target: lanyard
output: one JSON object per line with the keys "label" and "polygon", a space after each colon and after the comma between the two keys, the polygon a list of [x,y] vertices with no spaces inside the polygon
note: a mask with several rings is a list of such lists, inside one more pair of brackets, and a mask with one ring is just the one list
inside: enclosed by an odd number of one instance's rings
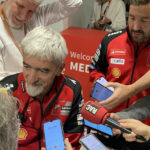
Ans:
{"label": "lanyard", "polygon": [[[2,10],[2,8],[3,4],[1,2],[0,7],[0,17],[1,17],[5,27],[9,35],[14,43],[20,52],[22,56],[23,54],[22,50],[18,43],[15,39],[9,27],[4,14]],[[26,25],[24,22],[24,30],[25,36],[27,31]]]}
{"label": "lanyard", "polygon": [[110,5],[110,2],[108,2],[108,4],[105,9],[103,13],[102,11],[104,3],[101,4],[101,5],[100,18],[102,18],[106,13],[106,12],[108,9]]}

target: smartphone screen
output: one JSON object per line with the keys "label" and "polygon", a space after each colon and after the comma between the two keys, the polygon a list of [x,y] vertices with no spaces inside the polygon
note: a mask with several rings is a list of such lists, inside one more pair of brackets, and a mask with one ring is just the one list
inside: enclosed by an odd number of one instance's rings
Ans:
{"label": "smartphone screen", "polygon": [[88,134],[85,136],[81,138],[80,139],[80,143],[84,146],[89,150],[107,150],[107,148],[101,143],[102,142],[98,140],[95,135],[94,135],[90,133],[91,134]]}
{"label": "smartphone screen", "polygon": [[91,97],[95,99],[96,100],[100,101],[104,101],[105,100],[113,94],[113,89],[114,88],[110,87],[107,88],[102,85],[108,84],[107,83],[106,79],[102,78],[101,78],[97,80],[94,85],[93,89],[91,93]]}
{"label": "smartphone screen", "polygon": [[108,135],[113,136],[112,129],[109,127],[105,125],[100,124],[96,124],[89,121],[85,119],[84,118],[84,123],[86,126],[91,128],[97,131],[99,131],[103,133]]}
{"label": "smartphone screen", "polygon": [[[105,85],[109,82],[103,77],[101,77],[95,81],[99,83],[102,85]],[[114,89],[113,87],[106,87],[109,89],[110,89],[113,93]]]}
{"label": "smartphone screen", "polygon": [[54,121],[47,122],[43,124],[44,130],[45,140],[46,150],[65,150],[64,140],[64,136],[63,135],[61,122],[58,118],[57,120],[52,120]]}

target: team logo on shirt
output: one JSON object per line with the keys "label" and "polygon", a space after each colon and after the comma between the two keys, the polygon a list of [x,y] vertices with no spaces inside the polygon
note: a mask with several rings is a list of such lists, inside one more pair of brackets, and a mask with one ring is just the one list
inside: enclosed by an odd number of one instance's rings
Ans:
{"label": "team logo on shirt", "polygon": [[120,31],[113,32],[108,34],[107,36],[109,37],[114,35],[121,34],[122,33],[121,29]]}
{"label": "team logo on shirt", "polygon": [[111,58],[110,62],[111,64],[115,64],[124,65],[125,63],[125,59],[112,58]]}
{"label": "team logo on shirt", "polygon": [[126,49],[111,49],[111,54],[114,55],[122,55],[120,56],[125,55],[126,55]]}
{"label": "team logo on shirt", "polygon": [[121,74],[120,69],[118,68],[113,68],[112,71],[112,76],[116,78],[120,78],[119,77]]}
{"label": "team logo on shirt", "polygon": [[27,129],[21,128],[20,129],[18,135],[18,140],[25,140],[28,134],[26,130]]}

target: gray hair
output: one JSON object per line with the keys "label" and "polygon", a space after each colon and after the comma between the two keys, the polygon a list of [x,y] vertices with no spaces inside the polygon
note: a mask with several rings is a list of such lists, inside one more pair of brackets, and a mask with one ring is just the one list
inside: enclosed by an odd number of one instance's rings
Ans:
{"label": "gray hair", "polygon": [[23,39],[21,43],[21,47],[23,51],[23,54],[26,54],[30,56],[35,56],[39,58],[39,59],[43,61],[44,60],[52,61],[58,66],[62,63],[68,53],[67,46],[66,48],[66,43],[63,37],[57,32],[47,27],[41,26],[39,27],[37,27],[28,33],[24,39]]}
{"label": "gray hair", "polygon": [[17,140],[18,136],[19,124],[19,120],[17,116],[18,112],[18,109],[17,104],[18,100],[14,97],[8,93],[6,93],[1,90],[3,88],[0,88],[0,150],[16,150],[18,146],[18,142]]}
{"label": "gray hair", "polygon": [[150,3],[150,0],[129,0],[129,4],[132,5],[145,5],[149,3]]}

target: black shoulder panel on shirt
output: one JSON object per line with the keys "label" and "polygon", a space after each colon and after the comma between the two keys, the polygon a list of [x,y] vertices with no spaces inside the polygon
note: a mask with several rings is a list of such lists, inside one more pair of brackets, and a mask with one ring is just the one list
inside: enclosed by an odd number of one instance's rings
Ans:
{"label": "black shoulder panel on shirt", "polygon": [[65,75],[66,79],[66,85],[68,86],[73,90],[77,89],[81,89],[81,87],[80,83],[76,80],[69,76]]}
{"label": "black shoulder panel on shirt", "polygon": [[126,29],[121,29],[123,30],[120,30],[108,33],[103,39],[102,42],[107,43],[108,43],[114,39],[115,38],[126,32]]}
{"label": "black shoulder panel on shirt", "polygon": [[100,45],[97,53],[99,53],[101,54],[98,56],[98,54],[97,54],[96,58],[99,57],[98,59],[96,62],[96,59],[93,58],[93,63],[92,61],[93,66],[95,64],[96,69],[104,73],[105,74],[107,73],[108,65],[107,58],[106,60],[107,55],[107,51],[109,43],[114,39],[122,34],[126,32],[126,29],[122,29],[124,30],[121,30],[109,33],[104,37]]}
{"label": "black shoulder panel on shirt", "polygon": [[1,85],[9,90],[14,91],[17,89],[18,85],[18,80],[17,82],[18,76],[20,74],[13,74],[15,75],[11,75],[7,77],[6,77],[0,81],[0,83]]}

